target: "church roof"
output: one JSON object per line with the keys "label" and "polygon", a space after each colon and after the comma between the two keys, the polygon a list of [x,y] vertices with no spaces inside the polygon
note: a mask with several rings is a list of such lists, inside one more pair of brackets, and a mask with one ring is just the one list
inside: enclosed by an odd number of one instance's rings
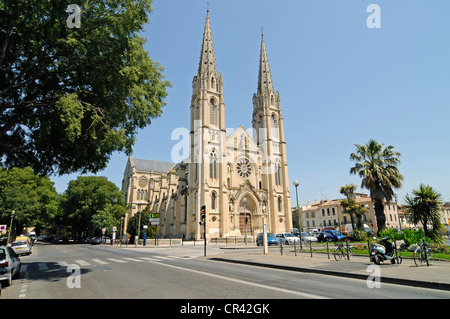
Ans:
{"label": "church roof", "polygon": [[157,161],[142,159],[133,158],[129,157],[136,170],[143,171],[151,171],[163,173],[166,173],[172,169],[175,165],[174,163]]}

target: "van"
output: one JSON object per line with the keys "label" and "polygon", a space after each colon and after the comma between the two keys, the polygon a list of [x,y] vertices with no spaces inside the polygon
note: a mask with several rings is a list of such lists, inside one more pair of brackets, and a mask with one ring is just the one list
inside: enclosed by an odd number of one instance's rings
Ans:
{"label": "van", "polygon": [[28,235],[28,236],[30,239],[33,244],[36,240],[36,233],[34,232],[30,232]]}
{"label": "van", "polygon": [[[345,224],[344,231],[350,233],[348,234],[352,234],[353,230],[352,224]],[[372,231],[368,225],[364,223],[363,226],[365,231],[369,233],[372,232]]]}

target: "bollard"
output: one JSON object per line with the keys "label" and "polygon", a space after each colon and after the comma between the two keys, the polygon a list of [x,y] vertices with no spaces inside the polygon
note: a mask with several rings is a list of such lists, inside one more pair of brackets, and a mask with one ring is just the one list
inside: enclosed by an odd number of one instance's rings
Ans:
{"label": "bollard", "polygon": [[294,255],[297,256],[296,242],[296,240],[294,240]]}
{"label": "bollard", "polygon": [[312,240],[309,241],[310,247],[310,251],[311,259],[313,257],[312,248]]}
{"label": "bollard", "polygon": [[327,251],[328,259],[330,259],[329,246],[329,242],[327,239]]}
{"label": "bollard", "polygon": [[283,243],[281,240],[280,245],[280,250],[282,256],[283,254]]}
{"label": "bollard", "polygon": [[349,253],[349,242],[350,241],[346,240],[347,255],[347,260],[350,260]]}

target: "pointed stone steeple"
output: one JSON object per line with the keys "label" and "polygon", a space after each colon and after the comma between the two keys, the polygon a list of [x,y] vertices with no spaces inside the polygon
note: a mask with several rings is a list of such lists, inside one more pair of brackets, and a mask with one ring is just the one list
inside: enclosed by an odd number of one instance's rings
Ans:
{"label": "pointed stone steeple", "polygon": [[257,91],[258,95],[274,95],[274,89],[272,81],[272,78],[269,65],[264,39],[264,35],[262,34],[261,48],[260,55],[260,62],[259,69],[258,84]]}
{"label": "pointed stone steeple", "polygon": [[206,20],[202,46],[199,65],[198,73],[199,77],[201,75],[206,76],[211,74],[216,75],[217,71],[216,64],[214,49],[212,40],[212,36],[210,23],[209,10],[207,12],[207,16]]}

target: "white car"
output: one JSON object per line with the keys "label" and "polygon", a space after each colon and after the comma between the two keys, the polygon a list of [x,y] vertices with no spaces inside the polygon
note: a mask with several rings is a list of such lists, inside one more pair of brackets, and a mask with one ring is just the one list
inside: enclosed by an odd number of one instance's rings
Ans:
{"label": "white car", "polygon": [[302,241],[307,242],[318,242],[318,239],[314,236],[312,235],[307,232],[303,232],[301,233],[302,237]]}
{"label": "white car", "polygon": [[288,245],[296,243],[300,243],[300,238],[291,233],[279,233],[275,236],[278,238],[279,238],[279,242]]}
{"label": "white car", "polygon": [[17,255],[30,255],[32,252],[32,248],[31,243],[25,240],[19,240],[12,243],[11,247],[13,250]]}
{"label": "white car", "polygon": [[11,248],[12,247],[8,247],[2,246],[0,249],[0,281],[4,281],[4,286],[9,286],[13,278],[18,278],[20,273],[21,264],[20,260]]}

